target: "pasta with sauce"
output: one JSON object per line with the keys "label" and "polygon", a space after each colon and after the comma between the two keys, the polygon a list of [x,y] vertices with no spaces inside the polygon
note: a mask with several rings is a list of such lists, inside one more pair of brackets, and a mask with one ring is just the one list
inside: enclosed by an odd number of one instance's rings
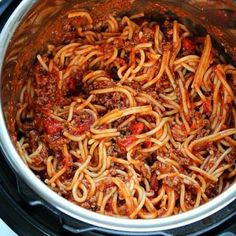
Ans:
{"label": "pasta with sauce", "polygon": [[96,23],[88,12],[73,12],[68,15],[68,20],[75,29],[68,41],[57,45],[48,44],[45,53],[36,55],[37,61],[30,69],[29,77],[21,91],[16,118],[18,135],[17,148],[24,162],[53,190],[73,203],[96,212],[112,216],[145,219],[169,216],[187,211],[207,202],[227,189],[236,179],[235,157],[236,135],[236,110],[235,105],[236,67],[221,62],[218,52],[212,47],[211,37],[194,37],[182,23],[168,19],[162,24],[148,19],[143,13],[121,18],[110,15],[107,19]]}

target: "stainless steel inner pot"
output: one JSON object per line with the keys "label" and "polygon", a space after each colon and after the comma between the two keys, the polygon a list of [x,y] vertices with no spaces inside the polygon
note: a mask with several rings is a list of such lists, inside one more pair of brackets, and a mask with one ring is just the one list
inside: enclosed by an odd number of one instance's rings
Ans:
{"label": "stainless steel inner pot", "polygon": [[[48,35],[45,30],[50,33],[53,29],[53,23],[58,16],[64,14],[66,8],[70,8],[91,10],[99,15],[108,14],[115,11],[119,15],[134,13],[143,11],[154,18],[160,16],[159,4],[166,6],[182,20],[186,24],[197,33],[203,29],[202,26],[222,45],[236,62],[236,39],[235,26],[226,14],[221,20],[215,16],[223,10],[231,14],[235,10],[235,5],[230,1],[189,1],[159,0],[129,0],[125,1],[119,0],[103,0],[99,1],[93,0],[88,1],[84,0],[53,0],[49,1],[39,0],[23,0],[11,16],[5,26],[0,36],[0,82],[1,86],[0,95],[1,99],[0,104],[0,143],[7,160],[16,172],[30,187],[35,192],[46,201],[64,213],[74,218],[93,225],[110,229],[137,232],[151,232],[175,228],[187,225],[198,221],[209,216],[223,208],[236,199],[236,184],[233,185],[223,193],[207,203],[197,208],[181,214],[163,218],[146,220],[140,219],[134,220],[111,217],[92,212],[81,207],[75,205],[58,195],[47,187],[44,183],[40,181],[30,169],[26,167],[17,152],[10,136],[14,131],[13,127],[15,108],[15,104],[18,99],[24,73],[28,64],[30,65],[36,52],[42,48],[44,41],[47,40]],[[100,4],[108,4],[107,12],[99,12],[99,8]],[[208,2],[205,6],[202,2]]]}

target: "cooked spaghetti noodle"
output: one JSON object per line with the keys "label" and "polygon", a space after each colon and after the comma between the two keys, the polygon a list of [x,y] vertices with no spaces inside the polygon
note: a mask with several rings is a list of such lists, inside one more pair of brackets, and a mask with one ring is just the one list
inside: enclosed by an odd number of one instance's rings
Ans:
{"label": "cooked spaghetti noodle", "polygon": [[111,15],[105,20],[96,23],[89,12],[71,12],[67,18],[73,29],[66,42],[56,45],[49,45],[44,53],[36,55],[37,62],[33,64],[27,81],[21,91],[16,118],[18,135],[17,148],[24,162],[53,190],[70,201],[90,210],[111,216],[147,219],[168,216],[187,211],[209,201],[234,183],[236,178],[235,158],[236,134],[236,110],[235,106],[236,70],[233,66],[221,63],[217,52],[212,46],[211,36],[207,35],[205,39],[192,36],[184,25],[176,21],[166,20],[163,24],[145,19],[143,12],[130,17],[116,18]]}

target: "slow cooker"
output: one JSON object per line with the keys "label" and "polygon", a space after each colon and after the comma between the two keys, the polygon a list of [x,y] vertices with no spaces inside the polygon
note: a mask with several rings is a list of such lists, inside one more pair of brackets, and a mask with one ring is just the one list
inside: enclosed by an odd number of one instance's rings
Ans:
{"label": "slow cooker", "polygon": [[[1,33],[0,42],[1,99],[0,130],[1,151],[0,164],[0,203],[1,207],[0,216],[18,235],[71,235],[78,234],[95,235],[99,234],[130,235],[179,235],[222,234],[234,235],[236,231],[236,185],[231,186],[228,190],[206,204],[188,212],[166,218],[150,220],[127,220],[114,218],[97,214],[72,204],[47,188],[24,164],[17,153],[11,141],[7,127],[7,109],[17,96],[10,88],[12,74],[16,65],[15,61],[20,53],[21,49],[29,45],[44,27],[65,8],[76,2],[89,9],[94,6],[99,8],[99,4],[105,4],[106,1],[68,1],[64,0],[42,1],[22,0],[24,1],[8,1],[5,11],[1,17],[1,26],[7,21]],[[180,1],[168,0],[130,1],[132,11],[144,10],[156,17],[155,9],[148,8],[148,4],[162,4],[170,9],[171,13],[178,17],[196,33],[200,34],[206,30],[216,39],[215,43],[224,47],[232,59],[236,60],[236,46],[235,42],[236,36],[236,4],[231,1]],[[127,11],[127,9],[119,9],[119,11]],[[221,19],[216,21],[216,17]]]}

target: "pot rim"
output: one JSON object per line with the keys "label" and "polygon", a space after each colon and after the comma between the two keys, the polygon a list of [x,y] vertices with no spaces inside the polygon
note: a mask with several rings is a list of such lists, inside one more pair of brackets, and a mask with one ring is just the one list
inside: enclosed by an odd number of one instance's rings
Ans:
{"label": "pot rim", "polygon": [[[16,150],[8,132],[5,122],[0,122],[0,145],[6,158],[15,171],[26,183],[29,187],[47,202],[60,211],[76,219],[92,225],[109,229],[130,232],[153,232],[176,228],[188,225],[196,222],[211,215],[220,210],[236,199],[236,184],[234,184],[228,189],[207,203],[189,211],[176,215],[163,218],[151,219],[128,219],[112,217],[93,212],[72,203],[55,193],[40,180],[36,176],[24,163]],[[4,59],[8,46],[15,31],[22,19],[36,2],[39,2],[36,0],[23,0],[11,15],[4,27],[0,35],[0,42],[6,42],[0,45],[0,54],[2,55],[0,58],[0,78],[1,76],[3,67]],[[2,101],[0,100],[0,120],[4,121],[5,119],[3,110]],[[0,91],[0,98],[2,97],[2,91]],[[1,89],[2,87],[2,82],[0,79]]]}

